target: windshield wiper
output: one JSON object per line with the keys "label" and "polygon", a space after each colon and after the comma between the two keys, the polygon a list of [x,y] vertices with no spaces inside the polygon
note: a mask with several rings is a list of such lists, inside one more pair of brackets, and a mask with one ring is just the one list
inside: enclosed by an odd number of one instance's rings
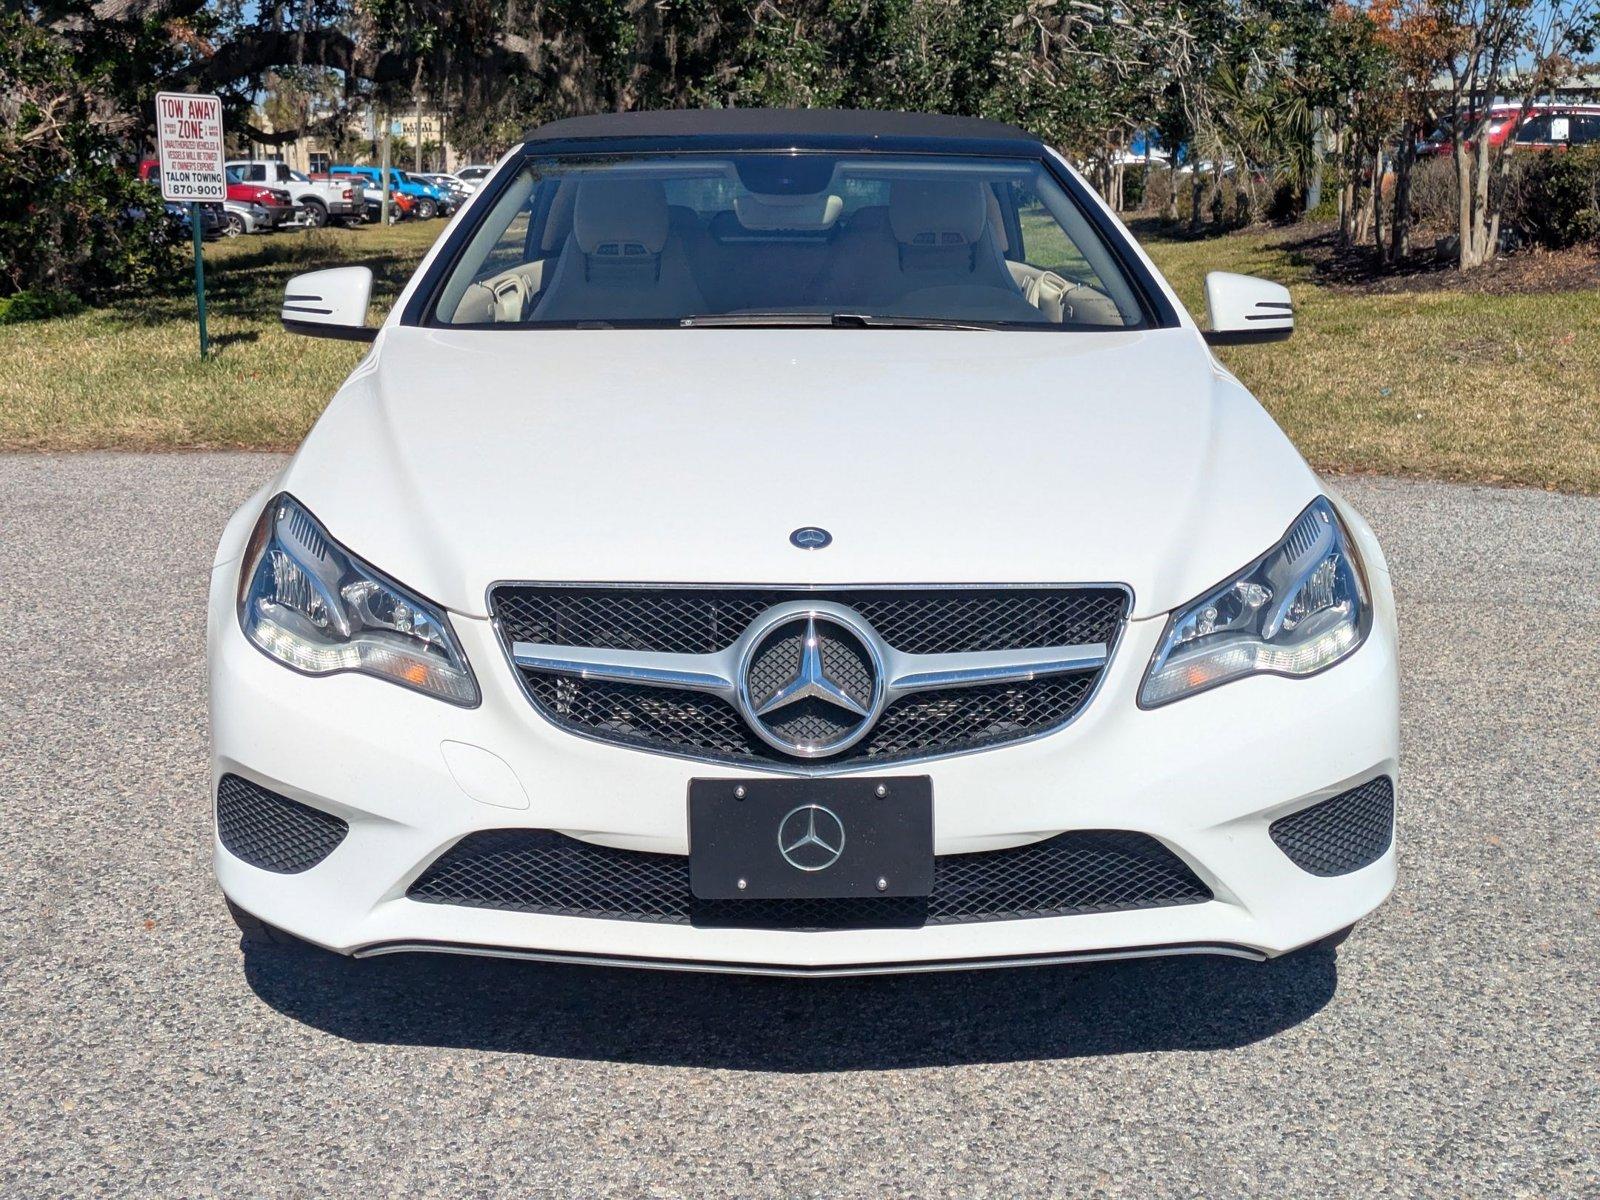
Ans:
{"label": "windshield wiper", "polygon": [[981,330],[989,327],[974,323],[942,318],[893,316],[844,312],[751,312],[701,314],[682,318],[679,322],[680,327],[778,327],[897,328]]}
{"label": "windshield wiper", "polygon": [[834,324],[833,315],[826,313],[818,313],[773,311],[769,312],[748,311],[716,314],[699,314],[682,318],[679,322],[680,327],[686,328],[695,327],[827,327]]}
{"label": "windshield wiper", "polygon": [[875,328],[895,328],[982,331],[993,329],[990,325],[950,318],[839,313],[833,315],[833,325]]}

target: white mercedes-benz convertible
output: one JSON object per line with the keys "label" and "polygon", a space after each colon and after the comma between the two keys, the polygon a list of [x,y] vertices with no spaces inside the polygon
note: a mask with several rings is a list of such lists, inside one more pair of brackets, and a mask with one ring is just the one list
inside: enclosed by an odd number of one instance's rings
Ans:
{"label": "white mercedes-benz convertible", "polygon": [[1294,322],[1287,290],[1271,282],[1213,273],[1204,332],[1116,219],[1061,157],[1019,129],[977,120],[886,113],[754,110],[610,115],[546,124],[501,162],[424,260],[379,329],[365,325],[372,274],[359,266],[300,275],[288,285],[281,316],[293,331],[373,342],[293,460],[238,511],[223,534],[210,585],[209,640],[217,876],[247,940],[300,940],[353,956],[429,950],[656,967],[824,975],[1203,953],[1262,958],[1335,941],[1391,892],[1398,714],[1395,615],[1387,565],[1367,524],[1318,477],[1208,346],[1287,338]]}

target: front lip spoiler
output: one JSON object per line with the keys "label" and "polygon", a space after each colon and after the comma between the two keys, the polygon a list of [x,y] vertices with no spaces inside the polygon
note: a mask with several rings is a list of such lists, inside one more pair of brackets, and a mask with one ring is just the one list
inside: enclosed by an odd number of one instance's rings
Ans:
{"label": "front lip spoiler", "polygon": [[576,965],[727,974],[743,974],[797,978],[825,978],[912,973],[923,973],[1100,962],[1141,958],[1206,955],[1265,961],[1268,955],[1253,948],[1227,943],[1181,943],[1125,948],[996,957],[896,962],[833,964],[814,966],[679,959],[586,953],[432,941],[398,941],[372,944],[355,950],[352,957],[365,958],[401,953],[429,953],[456,954]]}

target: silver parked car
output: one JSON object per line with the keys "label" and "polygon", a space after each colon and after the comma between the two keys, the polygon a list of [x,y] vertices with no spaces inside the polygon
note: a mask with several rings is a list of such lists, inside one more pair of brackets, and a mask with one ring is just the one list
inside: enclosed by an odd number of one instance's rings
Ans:
{"label": "silver parked car", "polygon": [[223,202],[224,217],[223,236],[230,237],[269,231],[273,226],[271,214],[264,206],[253,203],[228,200]]}

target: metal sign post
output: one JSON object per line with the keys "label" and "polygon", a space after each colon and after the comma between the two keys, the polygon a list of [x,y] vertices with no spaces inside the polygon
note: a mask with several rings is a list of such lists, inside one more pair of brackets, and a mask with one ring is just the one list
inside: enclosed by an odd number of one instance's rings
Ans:
{"label": "metal sign post", "polygon": [[207,327],[205,289],[201,206],[199,202],[191,202],[190,209],[194,251],[194,266],[200,354],[202,360],[208,355],[210,346]]}
{"label": "metal sign post", "polygon": [[195,283],[201,358],[208,356],[210,344],[207,330],[204,273],[202,204],[224,201],[227,188],[221,102],[216,95],[161,92],[156,97],[157,139],[161,189],[164,200],[189,204],[195,260]]}

